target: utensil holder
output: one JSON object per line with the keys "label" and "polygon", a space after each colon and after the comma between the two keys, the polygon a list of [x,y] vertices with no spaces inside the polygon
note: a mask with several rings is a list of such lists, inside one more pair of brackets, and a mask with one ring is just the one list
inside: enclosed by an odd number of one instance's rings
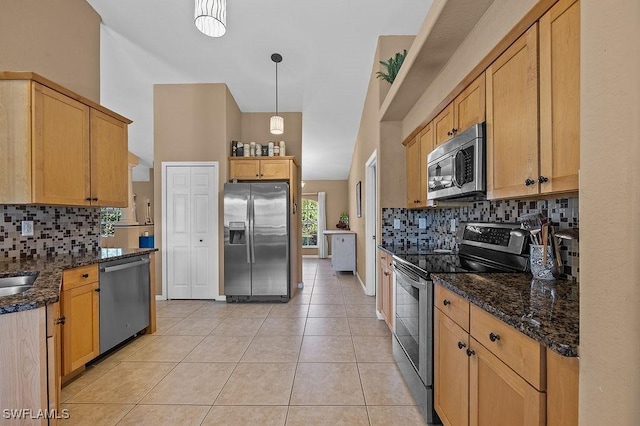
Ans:
{"label": "utensil holder", "polygon": [[557,275],[557,270],[553,253],[550,246],[547,246],[547,256],[546,263],[543,264],[543,245],[530,245],[530,268],[534,278],[545,280],[554,280]]}

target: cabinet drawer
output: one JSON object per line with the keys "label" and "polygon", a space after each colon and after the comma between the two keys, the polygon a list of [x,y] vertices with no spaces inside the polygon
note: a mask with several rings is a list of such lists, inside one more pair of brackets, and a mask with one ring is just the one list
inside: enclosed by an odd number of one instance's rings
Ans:
{"label": "cabinet drawer", "polygon": [[447,289],[440,285],[435,285],[435,292],[434,305],[466,331],[469,332],[469,302],[465,300],[460,296]]}
{"label": "cabinet drawer", "polygon": [[98,267],[97,263],[92,265],[76,268],[63,271],[62,280],[63,278],[62,290],[64,291],[69,290],[88,283],[98,281]]}
{"label": "cabinet drawer", "polygon": [[540,391],[545,391],[546,385],[546,358],[544,348],[541,344],[528,337],[480,308],[471,305],[470,316],[470,334],[480,343],[533,386]]}

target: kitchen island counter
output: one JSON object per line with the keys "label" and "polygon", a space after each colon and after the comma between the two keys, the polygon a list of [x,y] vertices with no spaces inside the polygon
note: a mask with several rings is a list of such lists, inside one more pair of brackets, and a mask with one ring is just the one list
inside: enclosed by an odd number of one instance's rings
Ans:
{"label": "kitchen island counter", "polygon": [[137,256],[158,251],[154,248],[139,249],[135,248],[106,248],[97,251],[55,256],[15,260],[15,261],[0,262],[0,277],[6,277],[37,273],[39,274],[32,288],[22,293],[0,297],[0,315],[15,312],[38,308],[58,301],[60,297],[60,285],[63,270],[114,260]]}

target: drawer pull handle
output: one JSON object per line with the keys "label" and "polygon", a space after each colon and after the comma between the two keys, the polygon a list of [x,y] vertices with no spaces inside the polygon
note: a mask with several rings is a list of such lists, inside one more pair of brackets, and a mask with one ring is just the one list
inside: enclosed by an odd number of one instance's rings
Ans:
{"label": "drawer pull handle", "polygon": [[89,274],[87,273],[85,273],[83,274],[82,275],[83,278],[88,278],[89,276]]}
{"label": "drawer pull handle", "polygon": [[465,348],[467,345],[464,343],[459,341],[458,344],[458,348],[461,349]]}
{"label": "drawer pull handle", "polygon": [[489,337],[489,339],[493,342],[500,340],[500,335],[496,334],[495,334],[492,332],[490,332]]}
{"label": "drawer pull handle", "polygon": [[443,301],[443,305],[446,306],[451,304],[451,302],[449,300],[445,299]]}
{"label": "drawer pull handle", "polygon": [[475,351],[470,349],[468,349],[467,348],[466,353],[469,357],[473,355],[475,355]]}

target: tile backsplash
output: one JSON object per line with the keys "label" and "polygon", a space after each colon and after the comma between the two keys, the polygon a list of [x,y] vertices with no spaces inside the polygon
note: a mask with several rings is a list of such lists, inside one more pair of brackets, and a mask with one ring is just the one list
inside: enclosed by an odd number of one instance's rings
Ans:
{"label": "tile backsplash", "polygon": [[[517,222],[518,217],[530,213],[540,213],[550,219],[552,225],[557,229],[579,228],[579,198],[567,198],[521,201],[517,200],[481,201],[471,203],[467,206],[461,207],[414,210],[403,208],[382,208],[382,241],[385,245],[408,246],[418,246],[430,248],[441,248],[457,250],[456,233],[451,231],[450,226],[451,220],[455,219],[457,225],[461,222]],[[565,267],[564,274],[579,279],[579,251],[577,242],[564,240],[561,246],[561,253]],[[426,220],[426,229],[419,229],[419,222],[421,218]],[[394,229],[394,219],[400,220],[400,229]]]}
{"label": "tile backsplash", "polygon": [[[83,251],[93,251],[98,249],[100,232],[100,210],[95,208],[18,205],[0,205],[0,210],[3,214],[3,219],[0,223],[0,260],[10,260],[29,257],[73,253]],[[21,222],[26,220],[34,222],[34,236],[21,236]]]}

